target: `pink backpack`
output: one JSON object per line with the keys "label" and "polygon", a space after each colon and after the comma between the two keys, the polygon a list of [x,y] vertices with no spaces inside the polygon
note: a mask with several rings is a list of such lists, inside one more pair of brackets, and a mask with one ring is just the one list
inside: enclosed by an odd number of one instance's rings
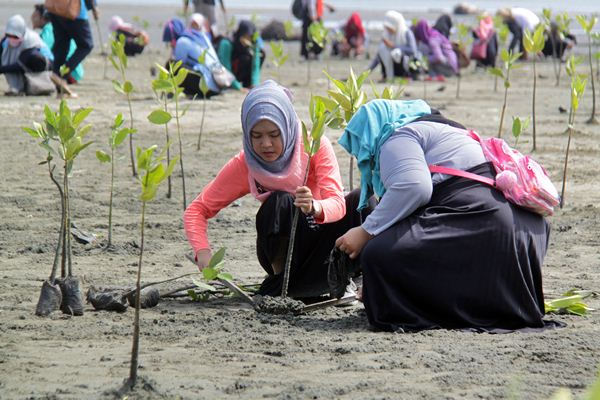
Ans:
{"label": "pink backpack", "polygon": [[431,172],[459,176],[479,181],[494,187],[501,191],[508,201],[544,216],[552,215],[556,206],[560,203],[560,198],[546,171],[541,165],[531,158],[510,147],[504,140],[497,138],[482,139],[475,131],[469,131],[469,135],[481,144],[485,158],[492,163],[497,173],[495,180],[461,170],[433,165],[428,166]]}
{"label": "pink backpack", "polygon": [[487,55],[487,48],[489,40],[490,39],[486,40],[476,39],[473,43],[470,55],[470,59],[482,61],[486,59]]}

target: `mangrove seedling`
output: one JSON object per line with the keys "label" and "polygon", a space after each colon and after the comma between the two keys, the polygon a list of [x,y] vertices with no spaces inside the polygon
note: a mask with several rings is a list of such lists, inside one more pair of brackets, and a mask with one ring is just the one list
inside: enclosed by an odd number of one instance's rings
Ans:
{"label": "mangrove seedling", "polygon": [[[307,45],[309,49],[315,46],[319,47],[323,49],[325,48],[328,31],[324,26],[323,22],[314,22],[309,25],[308,31],[308,37],[309,41]],[[310,57],[308,57],[306,61],[307,67],[307,85],[309,85],[311,80]]]}
{"label": "mangrove seedling", "polygon": [[[61,228],[53,265],[49,280],[44,282],[36,311],[36,315],[47,315],[56,309],[56,305],[60,303],[60,308],[65,314],[78,315],[83,315],[83,306],[78,278],[73,275],[71,241],[70,236],[71,216],[69,175],[73,167],[74,159],[87,147],[93,142],[84,142],[85,135],[91,130],[91,125],[81,125],[92,110],[91,108],[81,109],[74,113],[69,108],[65,100],[61,100],[57,113],[53,111],[46,105],[44,109],[44,123],[34,123],[32,128],[26,127],[22,129],[32,137],[40,140],[40,145],[47,151],[47,159],[40,164],[47,164],[50,178],[57,188],[61,196]],[[55,179],[51,162],[56,155],[63,161],[62,171],[62,185]],[[60,252],[61,278],[56,278],[59,254]],[[57,303],[57,283],[60,288],[61,301]]]}
{"label": "mangrove seedling", "polygon": [[[561,36],[561,37],[569,34],[570,29],[570,25],[573,20],[572,19],[567,12],[562,12],[564,13],[557,14],[555,19],[555,23],[556,23]],[[558,65],[555,85],[559,87],[561,75],[562,69],[560,66],[563,60],[562,59],[558,60],[557,59]]]}
{"label": "mangrove seedling", "polygon": [[[311,96],[309,110],[312,123],[312,128],[310,134],[305,124],[302,120],[302,133],[304,149],[308,156],[308,161],[304,173],[304,180],[303,185],[306,185],[311,159],[318,151],[320,147],[320,142],[325,130],[325,126],[331,122],[336,118],[335,114],[329,112],[325,103],[321,97]],[[296,233],[299,215],[299,209],[295,207],[292,223],[285,265],[281,297],[286,298],[288,293],[289,280]]]}
{"label": "mangrove seedling", "polygon": [[570,94],[570,108],[568,124],[568,140],[565,155],[563,174],[562,188],[561,191],[560,208],[563,208],[566,194],[566,180],[570,146],[574,127],[573,128],[576,112],[579,107],[581,99],[582,99],[587,81],[582,75],[576,72],[576,67],[579,62],[575,56],[572,56],[568,59],[566,67],[568,75],[571,77]]}
{"label": "mangrove seedling", "polygon": [[[351,67],[349,77],[345,82],[332,78],[325,70],[324,73],[334,85],[334,89],[328,90],[328,95],[334,102],[340,113],[342,118],[342,123],[338,126],[343,129],[360,107],[367,102],[368,98],[366,93],[362,88],[363,82],[369,74],[370,70],[365,71],[356,77]],[[353,191],[353,181],[354,159],[351,155],[349,169],[349,188]],[[328,107],[330,113],[332,108]]]}
{"label": "mangrove seedling", "polygon": [[578,15],[576,18],[586,33],[588,41],[588,60],[590,71],[590,77],[592,96],[592,110],[590,118],[585,123],[592,124],[599,124],[600,122],[596,117],[596,101],[595,84],[593,67],[592,56],[592,31],[598,19],[596,16],[591,16],[589,20],[583,15]]}
{"label": "mangrove seedling", "polygon": [[135,386],[137,379],[140,330],[140,322],[139,318],[141,303],[140,299],[141,287],[141,276],[144,246],[144,236],[145,216],[147,203],[153,200],[161,183],[171,174],[177,160],[177,156],[166,165],[163,163],[165,150],[156,156],[157,145],[144,149],[138,147],[136,150],[137,168],[141,175],[138,179],[141,186],[141,192],[139,198],[142,203],[140,229],[140,251],[138,263],[135,298],[134,328],[129,377],[125,382],[121,392],[126,392],[130,390]]}
{"label": "mangrove seedling", "polygon": [[[201,141],[205,116],[206,106],[206,102],[208,94],[210,90],[206,81],[203,74],[202,76],[201,74],[199,82],[199,88],[202,94],[203,94],[202,99],[202,115],[199,133],[197,145],[197,149],[199,152],[201,145]],[[204,66],[205,62],[206,54],[207,50],[204,50],[198,58],[199,63]]]}
{"label": "mangrove seedling", "polygon": [[398,80],[399,88],[396,90],[393,85],[386,86],[381,93],[378,92],[373,81],[370,79],[370,83],[372,90],[373,94],[373,98],[380,99],[394,100],[398,100],[404,91],[406,82],[406,80],[399,78]]}
{"label": "mangrove seedling", "polygon": [[515,139],[514,147],[516,148],[517,146],[522,133],[529,125],[530,119],[528,118],[522,120],[518,117],[513,117],[512,128],[512,134]]}
{"label": "mangrove seedling", "polygon": [[[469,26],[463,23],[459,23],[457,26],[457,42],[458,46],[461,51],[465,50],[473,40],[471,33],[471,30]],[[460,91],[461,75],[460,70],[457,76],[456,99],[458,99],[460,95]]]}
{"label": "mangrove seedling", "polygon": [[124,49],[125,43],[125,36],[121,34],[116,38],[112,38],[110,43],[111,45],[111,53],[109,59],[114,68],[120,75],[121,81],[114,79],[112,82],[114,90],[118,93],[125,95],[128,103],[129,115],[129,130],[130,128],[129,141],[130,158],[132,173],[133,177],[137,176],[133,148],[133,134],[138,131],[133,126],[133,117],[131,95],[134,89],[132,82],[127,79],[126,72],[128,65],[128,59]]}
{"label": "mangrove seedling", "polygon": [[[496,16],[494,19],[494,26],[497,33],[498,43],[498,50],[504,47],[508,38],[510,31],[508,27],[504,22],[503,18],[500,16]],[[498,76],[494,74],[494,92],[497,92],[498,86]]]}
{"label": "mangrove seedling", "polygon": [[110,155],[100,150],[96,151],[96,156],[99,161],[104,163],[111,162],[110,192],[109,199],[108,226],[108,242],[106,248],[109,249],[112,247],[112,213],[114,188],[115,150],[125,139],[130,133],[130,128],[124,128],[123,125],[124,121],[123,116],[120,112],[115,118],[111,128],[111,135],[109,138],[108,142],[110,150]]}
{"label": "mangrove seedling", "polygon": [[528,53],[532,54],[533,72],[533,81],[532,104],[532,117],[533,125],[532,123],[533,135],[533,144],[532,151],[536,151],[536,91],[537,79],[536,62],[537,54],[543,50],[545,43],[544,30],[545,32],[545,25],[539,24],[533,33],[526,29],[523,40],[524,47]]}
{"label": "mangrove seedling", "polygon": [[272,52],[272,63],[276,69],[277,73],[277,81],[281,84],[281,75],[280,68],[285,64],[289,57],[289,54],[286,55],[283,41],[281,40],[277,42],[271,41],[270,44]]}
{"label": "mangrove seedling", "polygon": [[288,40],[292,38],[294,30],[293,22],[289,20],[287,20],[284,22],[284,26],[285,38]]}
{"label": "mangrove seedling", "polygon": [[521,57],[522,53],[518,52],[514,53],[505,49],[501,49],[501,58],[503,62],[503,69],[495,67],[488,69],[489,73],[499,78],[503,79],[505,91],[504,92],[504,98],[502,107],[501,112],[498,133],[497,137],[501,138],[502,134],[503,122],[507,104],[508,89],[509,89],[511,85],[510,80],[510,74],[511,70],[517,68],[516,61]]}
{"label": "mangrove seedling", "polygon": [[[187,76],[188,72],[187,68],[182,68],[182,60],[175,63],[169,63],[168,70],[156,63],[156,66],[159,71],[159,78],[152,84],[156,91],[159,89],[168,95],[171,94],[175,104],[175,113],[174,115],[176,123],[179,152],[179,161],[182,180],[183,202],[183,210],[187,208],[184,164],[183,159],[183,148],[181,130],[180,120],[185,114],[188,108],[181,108],[179,99],[183,92],[182,84]],[[168,111],[162,110],[167,114],[173,117]]]}
{"label": "mangrove seedling", "polygon": [[[168,103],[169,94],[172,93],[171,89],[171,85],[168,79],[168,73],[159,69],[157,79],[152,81],[152,88],[158,103],[160,104],[161,108],[153,111],[148,117],[148,118],[152,123],[164,126],[165,134],[166,160],[169,164],[171,159],[170,150],[170,139],[168,123],[172,118],[169,112]],[[171,175],[167,179],[167,192],[166,197],[170,199],[172,196],[172,186]]]}

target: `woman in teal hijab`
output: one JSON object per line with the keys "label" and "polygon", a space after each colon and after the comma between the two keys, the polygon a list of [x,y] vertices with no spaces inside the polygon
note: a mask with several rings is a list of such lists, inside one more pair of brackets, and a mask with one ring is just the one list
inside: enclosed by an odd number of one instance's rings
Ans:
{"label": "woman in teal hijab", "polygon": [[546,327],[541,277],[541,267],[548,243],[549,226],[543,217],[508,202],[501,192],[492,187],[470,179],[430,172],[429,165],[435,165],[462,170],[493,179],[496,173],[492,165],[486,161],[479,143],[471,138],[464,126],[444,117],[422,100],[404,101],[374,100],[361,107],[349,123],[338,143],[356,158],[361,174],[361,208],[373,192],[380,202],[359,227],[352,228],[336,241],[336,246],[352,258],[360,257],[363,276],[363,299],[369,322],[378,329],[400,331],[440,328],[465,328],[489,331],[501,331]]}

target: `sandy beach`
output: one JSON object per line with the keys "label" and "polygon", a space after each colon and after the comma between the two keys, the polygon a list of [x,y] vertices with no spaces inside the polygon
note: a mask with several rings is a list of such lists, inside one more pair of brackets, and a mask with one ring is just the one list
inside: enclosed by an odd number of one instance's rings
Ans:
{"label": "sandy beach", "polygon": [[[236,298],[222,298],[199,302],[184,298],[162,300],[157,307],[141,311],[140,375],[147,384],[128,399],[548,399],[561,386],[580,396],[597,375],[600,359],[600,312],[586,316],[550,315],[546,318],[566,323],[566,328],[533,333],[483,334],[460,331],[438,330],[407,334],[372,332],[362,305],[326,309],[299,316],[260,315]],[[34,315],[40,288],[50,271],[59,227],[60,201],[44,167],[38,165],[46,154],[21,128],[43,119],[43,105],[59,106],[54,97],[0,97],[2,190],[0,204],[0,399],[109,399],[129,373],[133,310],[123,313],[97,312],[87,303],[83,317],[71,317],[58,312],[45,319]],[[95,150],[106,150],[112,120],[119,111],[127,115],[127,100],[113,91],[110,80],[117,76],[109,65],[104,79],[104,58],[97,47],[85,61],[86,77],[75,89],[80,98],[68,101],[71,108],[94,107],[88,119],[94,126],[88,137],[95,143],[76,160],[71,179],[73,220],[81,230],[97,235],[97,242],[85,245],[74,242],[73,266],[85,289],[92,285],[134,285],[138,257],[140,208],[138,184],[131,176],[127,146],[118,149],[115,185],[113,252],[104,252],[100,246],[106,241],[110,167],[94,158]],[[545,295],[550,299],[574,287],[600,291],[598,246],[600,242],[600,193],[596,179],[600,165],[600,126],[585,123],[591,112],[591,90],[589,86],[577,115],[569,165],[565,207],[549,219],[553,228],[543,271]],[[208,101],[202,148],[196,151],[203,102],[182,100],[189,110],[182,120],[183,143],[188,203],[216,174],[222,165],[241,148],[240,107],[244,94],[230,90]],[[456,98],[456,78],[444,82],[408,82],[403,98],[424,98],[448,116],[489,137],[497,134],[503,91],[494,92],[493,77],[470,66],[461,79],[460,98]],[[184,256],[189,248],[183,232],[181,174],[175,170],[172,199],[165,198],[166,184],[148,207],[143,275],[144,282],[162,280],[197,270]],[[150,67],[156,62],[165,63],[167,52],[160,42],[160,24],[173,14],[172,8],[154,6],[140,10],[119,6],[103,7],[103,22],[116,13],[127,19],[139,15],[149,21],[152,46],[139,57],[131,59],[127,75],[134,85],[133,106],[137,146],[164,145],[164,130],[147,122],[146,116],[158,106],[151,89]],[[214,248],[227,247],[225,268],[239,283],[259,283],[264,274],[256,258],[254,216],[260,203],[247,195],[210,221],[209,237]],[[565,73],[556,87],[551,60],[538,62],[538,148],[533,156],[544,165],[560,190],[566,142],[567,115],[558,108],[569,109],[569,88]],[[307,84],[307,63],[299,61],[299,42],[287,42],[286,47],[292,58],[281,70],[282,83],[292,88],[299,117],[307,121],[310,94],[326,95],[327,81],[321,71],[325,67],[334,76],[344,80],[351,66],[357,72],[367,68],[369,60],[339,60],[326,56],[310,65],[311,81]],[[505,120],[505,138],[513,144],[510,132],[511,116],[528,117],[531,111],[532,63],[515,70]],[[10,2],[0,5],[0,24],[15,12],[30,16],[32,2]],[[342,131],[328,130],[340,163],[343,180],[347,184],[349,157],[336,142]],[[526,154],[531,150],[531,127],[519,141],[518,148]],[[278,75],[267,56],[262,79]],[[192,282],[186,280],[161,286],[161,291]],[[600,300],[592,297],[587,304],[600,309]],[[7,89],[4,77],[0,77],[0,93]],[[381,77],[378,70],[371,75],[375,82]]]}

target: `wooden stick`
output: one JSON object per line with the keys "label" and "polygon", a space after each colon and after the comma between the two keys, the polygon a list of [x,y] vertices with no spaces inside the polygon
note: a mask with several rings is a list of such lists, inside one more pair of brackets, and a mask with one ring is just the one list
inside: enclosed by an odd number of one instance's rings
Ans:
{"label": "wooden stick", "polygon": [[321,302],[308,305],[302,308],[301,312],[303,313],[312,311],[329,307],[331,306],[347,304],[351,303],[357,300],[356,295],[350,295],[352,296],[345,297],[338,299],[334,299],[328,300]]}

